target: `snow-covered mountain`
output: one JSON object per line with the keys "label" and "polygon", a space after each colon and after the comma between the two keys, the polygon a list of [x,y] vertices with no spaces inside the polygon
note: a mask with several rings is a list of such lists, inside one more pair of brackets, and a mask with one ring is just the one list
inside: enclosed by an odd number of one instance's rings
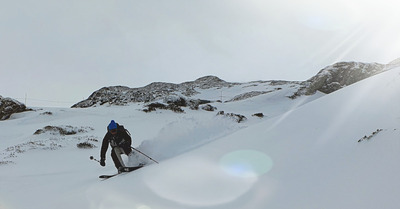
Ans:
{"label": "snow-covered mountain", "polygon": [[[288,209],[351,208],[374,209],[378,208],[395,209],[400,205],[400,183],[398,179],[400,172],[400,66],[389,69],[329,94],[296,95],[295,99],[287,98],[302,88],[300,83],[262,81],[243,84],[233,84],[221,81],[214,77],[207,77],[222,85],[209,88],[193,87],[194,93],[186,95],[173,85],[174,93],[150,101],[168,104],[169,98],[199,99],[213,101],[203,106],[211,105],[217,109],[212,111],[181,106],[183,114],[161,109],[148,112],[143,111],[144,103],[126,102],[123,106],[94,103],[95,108],[46,108],[14,114],[7,120],[0,122],[0,208],[12,209],[51,208],[119,208],[158,209],[180,208],[191,209],[207,208],[218,209],[250,208],[255,209],[275,208]],[[100,144],[111,118],[122,124],[133,134],[133,146],[157,160],[159,164],[151,163],[140,154],[124,159],[130,165],[148,161],[148,166],[134,172],[118,176],[102,182],[96,176],[115,173],[115,169],[108,152],[105,169],[89,159],[89,155],[98,158]],[[221,111],[246,116],[247,120],[239,124],[227,114],[217,114]],[[255,117],[254,113],[263,113],[264,117]]]}
{"label": "snow-covered mountain", "polygon": [[[110,105],[125,105],[137,102],[152,102],[160,100],[162,101],[170,99],[171,97],[184,98],[188,100],[199,100],[197,99],[208,100],[211,102],[222,101],[236,101],[241,99],[268,93],[286,88],[290,89],[294,92],[298,90],[301,87],[300,82],[278,81],[258,81],[246,83],[231,83],[214,76],[205,76],[194,81],[177,84],[156,82],[140,88],[131,88],[123,86],[119,86],[105,87],[98,90],[91,94],[88,99],[82,101],[72,106],[74,108],[83,108],[96,106],[100,106],[105,104]],[[210,95],[204,95],[204,91],[212,91],[217,94]],[[225,94],[225,92],[237,93],[238,95]],[[233,88],[236,90],[229,90]]]}
{"label": "snow-covered mountain", "polygon": [[[206,76],[193,81],[177,84],[158,82],[152,83],[144,87],[138,88],[131,88],[124,86],[114,86],[101,88],[93,93],[86,99],[72,106],[74,108],[83,108],[104,105],[126,105],[130,103],[141,102],[152,102],[165,99],[172,96],[189,100],[209,100],[210,102],[217,101],[235,101],[281,90],[291,92],[291,94],[286,96],[293,99],[302,95],[310,95],[314,94],[318,91],[328,94],[364,79],[394,67],[393,63],[386,65],[375,63],[345,62],[340,62],[322,69],[318,74],[306,81],[256,81],[244,83],[231,82],[227,82],[215,76]],[[221,96],[206,97],[201,93],[205,90],[210,90],[221,93]],[[235,87],[237,95],[223,95],[230,89]]]}

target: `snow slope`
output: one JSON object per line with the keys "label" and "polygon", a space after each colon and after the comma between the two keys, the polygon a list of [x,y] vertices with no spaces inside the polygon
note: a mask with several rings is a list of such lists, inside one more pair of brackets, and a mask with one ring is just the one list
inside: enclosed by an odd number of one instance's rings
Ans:
{"label": "snow slope", "polygon": [[[82,208],[189,209],[202,208],[225,209],[242,208],[263,209],[267,208],[326,209],[351,208],[374,209],[378,208],[395,209],[400,205],[400,184],[398,180],[400,175],[400,68],[396,68],[357,83],[325,96],[305,97],[293,100],[267,94],[236,102],[215,104],[219,110],[244,114],[250,119],[246,122],[238,124],[228,118],[217,116],[215,112],[185,110],[186,114],[179,114],[169,111],[141,112],[142,104],[136,104],[126,107],[102,107],[83,109],[46,109],[17,114],[10,120],[0,122],[0,146],[2,162],[13,161],[0,166],[0,208],[11,209]],[[116,172],[108,153],[105,169],[89,159],[90,154],[98,158],[99,149],[78,149],[75,144],[87,141],[99,146],[107,124],[113,118],[130,130],[134,138],[134,146],[158,160],[161,164],[151,164],[145,168],[104,181],[97,179],[97,175]],[[62,135],[50,132],[37,135],[32,134],[48,125],[81,131],[73,135]],[[248,115],[263,111],[274,117],[256,118]],[[145,159],[125,159],[131,163]]]}

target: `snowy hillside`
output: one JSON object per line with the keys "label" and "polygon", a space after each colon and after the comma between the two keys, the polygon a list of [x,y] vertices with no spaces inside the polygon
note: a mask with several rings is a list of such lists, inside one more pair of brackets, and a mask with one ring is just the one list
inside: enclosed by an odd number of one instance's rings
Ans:
{"label": "snowy hillside", "polygon": [[[265,94],[247,96],[233,86],[221,95],[232,95],[231,99],[240,94],[242,98],[223,103],[212,103],[217,111],[194,110],[183,106],[185,113],[177,113],[167,110],[157,110],[149,113],[143,112],[143,103],[133,103],[125,106],[67,109],[46,108],[12,115],[9,120],[0,121],[0,208],[10,209],[97,208],[174,209],[178,208],[191,209],[205,208],[220,209],[246,208],[259,209],[271,208],[288,209],[354,209],[399,208],[400,183],[398,179],[400,175],[400,68],[395,68],[326,95],[318,94],[290,99],[286,97],[294,92],[287,87]],[[112,118],[123,125],[133,134],[133,146],[156,159],[161,164],[151,164],[139,170],[103,181],[96,178],[102,174],[111,174],[116,171],[108,152],[105,169],[89,159],[89,155],[99,157],[99,147],[106,130],[106,126]],[[224,115],[217,115],[218,111],[240,114],[249,118],[243,123],[239,123]],[[200,91],[204,99],[218,97],[222,93],[211,89],[204,89]],[[132,164],[146,160],[139,155],[125,160]],[[84,143],[97,147],[89,149],[77,148]],[[261,111],[266,117],[260,118],[252,115]]]}

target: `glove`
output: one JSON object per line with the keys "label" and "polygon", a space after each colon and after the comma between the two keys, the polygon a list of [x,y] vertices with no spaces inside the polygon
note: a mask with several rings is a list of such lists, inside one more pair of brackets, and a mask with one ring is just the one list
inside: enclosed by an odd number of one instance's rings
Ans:
{"label": "glove", "polygon": [[105,159],[101,159],[100,161],[100,165],[104,167],[105,165]]}

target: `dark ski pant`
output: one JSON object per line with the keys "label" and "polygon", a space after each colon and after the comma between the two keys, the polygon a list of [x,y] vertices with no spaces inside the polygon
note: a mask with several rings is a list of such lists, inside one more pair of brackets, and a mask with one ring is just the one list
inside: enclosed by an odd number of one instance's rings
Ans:
{"label": "dark ski pant", "polygon": [[123,154],[129,155],[131,152],[131,148],[129,147],[113,147],[111,152],[111,156],[116,168],[125,167],[125,165],[121,157],[122,153]]}

